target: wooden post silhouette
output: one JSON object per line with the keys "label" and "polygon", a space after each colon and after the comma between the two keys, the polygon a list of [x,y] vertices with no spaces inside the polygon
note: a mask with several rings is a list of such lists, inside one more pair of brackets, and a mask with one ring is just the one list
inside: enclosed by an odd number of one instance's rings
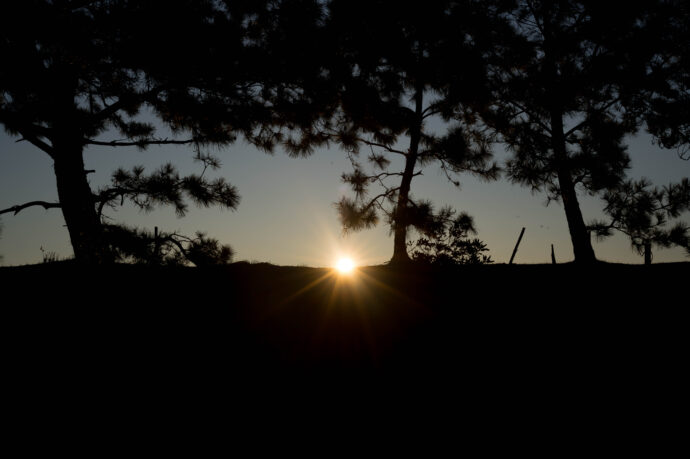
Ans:
{"label": "wooden post silhouette", "polygon": [[554,250],[554,246],[555,245],[551,244],[551,256],[552,264],[556,264],[555,254]]}
{"label": "wooden post silhouette", "polygon": [[517,252],[518,248],[525,231],[525,227],[523,227],[520,234],[510,259],[509,264],[512,264],[515,256]]}

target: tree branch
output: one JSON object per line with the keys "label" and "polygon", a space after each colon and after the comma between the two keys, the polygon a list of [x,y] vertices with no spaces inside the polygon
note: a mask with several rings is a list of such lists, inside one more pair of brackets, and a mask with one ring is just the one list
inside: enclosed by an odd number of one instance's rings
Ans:
{"label": "tree branch", "polygon": [[368,203],[362,208],[367,210],[375,204],[379,209],[384,210],[379,200],[384,199],[394,193],[398,191],[402,187],[397,187],[393,188],[387,189],[384,192],[370,199]]}
{"label": "tree branch", "polygon": [[163,139],[158,139],[126,142],[124,141],[99,141],[91,139],[84,139],[84,143],[88,145],[108,146],[112,147],[133,146],[137,146],[141,147],[151,145],[164,145],[168,144],[179,145],[194,143],[196,139],[175,140]]}
{"label": "tree branch", "polygon": [[156,95],[163,90],[163,86],[158,86],[144,93],[133,95],[129,95],[122,97],[115,102],[94,115],[95,120],[100,121],[104,120],[113,115],[118,111],[124,108],[128,105],[142,103],[151,97]]}
{"label": "tree branch", "polygon": [[107,205],[117,197],[120,196],[122,200],[122,204],[124,204],[124,196],[128,191],[121,188],[112,188],[101,191],[98,196],[94,196],[95,200],[95,203],[98,203],[98,208],[97,212],[99,217],[102,217],[103,209]]}
{"label": "tree branch", "polygon": [[61,203],[51,203],[43,201],[33,201],[31,202],[20,205],[17,205],[0,211],[0,215],[12,212],[16,215],[21,211],[28,207],[37,206],[41,206],[45,209],[56,208],[61,208]]}
{"label": "tree branch", "polygon": [[[581,128],[589,122],[589,118],[587,117],[583,121],[579,123],[572,128],[567,131],[564,135],[566,138]],[[617,98],[597,110],[598,113],[602,113],[616,103],[620,101],[620,98]]]}
{"label": "tree branch", "polygon": [[186,257],[188,256],[188,252],[187,251],[179,240],[176,239],[175,236],[180,237],[182,236],[175,234],[177,233],[173,233],[164,238],[161,238],[161,242],[170,242],[177,246],[181,253]]}
{"label": "tree branch", "polygon": [[400,150],[398,150],[384,144],[379,143],[371,141],[361,138],[357,137],[356,140],[370,146],[374,146],[382,148],[392,153],[395,153],[400,154],[406,156],[408,155],[408,153]]}
{"label": "tree branch", "polygon": [[440,108],[442,104],[438,103],[433,103],[426,107],[422,112],[422,119],[425,119],[436,114],[441,113],[442,109]]}
{"label": "tree branch", "polygon": [[29,142],[46,153],[52,158],[54,158],[55,152],[52,146],[43,141],[36,136],[32,135],[27,135],[23,133],[23,137],[16,142],[27,141]]}
{"label": "tree branch", "polygon": [[383,172],[378,174],[369,176],[369,177],[372,181],[379,180],[385,178],[387,178],[393,176],[403,176],[403,172]]}
{"label": "tree branch", "polygon": [[[359,137],[353,137],[356,141],[367,145],[371,147],[377,147],[382,148],[392,153],[400,154],[404,156],[408,156],[408,153],[400,150],[395,149],[387,145],[380,143],[372,141]],[[337,132],[331,131],[323,134],[328,138],[332,138],[337,141],[340,136]]]}
{"label": "tree branch", "polygon": [[446,161],[442,159],[438,159],[441,163],[440,167],[449,182],[450,182],[455,186],[459,188],[460,184],[459,180],[452,178],[449,173],[448,170],[449,167]]}
{"label": "tree branch", "polygon": [[15,125],[16,121],[13,116],[13,114],[6,111],[0,111],[0,123],[10,126],[12,131],[18,132],[23,137],[15,142],[28,141],[46,153],[53,159],[55,152],[53,147],[41,139],[41,137],[49,137],[50,129],[43,126],[36,125],[29,123],[18,123],[22,125],[20,126]]}
{"label": "tree branch", "polygon": [[547,125],[537,116],[533,114],[526,108],[515,102],[511,101],[514,105],[518,107],[520,110],[528,115],[530,121],[534,122],[544,129],[549,135],[553,135],[551,127]]}

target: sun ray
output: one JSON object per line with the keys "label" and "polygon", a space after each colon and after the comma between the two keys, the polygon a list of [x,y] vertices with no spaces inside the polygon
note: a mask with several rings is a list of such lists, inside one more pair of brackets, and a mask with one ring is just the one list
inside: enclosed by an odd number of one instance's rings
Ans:
{"label": "sun ray", "polygon": [[329,269],[325,274],[312,281],[288,297],[286,297],[280,304],[286,304],[315,287],[329,278],[333,277],[334,273]]}

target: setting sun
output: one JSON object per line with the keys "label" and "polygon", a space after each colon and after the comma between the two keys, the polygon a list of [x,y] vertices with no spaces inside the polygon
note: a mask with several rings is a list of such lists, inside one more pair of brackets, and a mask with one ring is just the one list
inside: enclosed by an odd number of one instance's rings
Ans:
{"label": "setting sun", "polygon": [[355,263],[349,258],[342,258],[337,261],[336,265],[336,269],[341,273],[350,273],[355,267]]}

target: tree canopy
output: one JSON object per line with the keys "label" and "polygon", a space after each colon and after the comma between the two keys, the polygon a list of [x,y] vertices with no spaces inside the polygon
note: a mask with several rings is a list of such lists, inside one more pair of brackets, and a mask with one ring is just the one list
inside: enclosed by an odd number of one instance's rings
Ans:
{"label": "tree canopy", "polygon": [[499,40],[489,57],[489,79],[492,91],[490,104],[483,114],[483,120],[497,133],[513,154],[507,165],[507,173],[513,181],[547,193],[548,198],[562,201],[566,215],[576,262],[594,262],[595,256],[577,197],[579,188],[593,194],[618,185],[623,179],[630,162],[624,138],[639,129],[639,113],[634,104],[644,88],[644,78],[649,55],[638,50],[643,35],[640,25],[646,10],[622,3],[578,1],[542,2],[525,0],[498,12],[512,26]]}
{"label": "tree canopy", "polygon": [[[304,110],[309,101],[309,92],[296,90],[295,86],[316,88],[315,78],[310,86],[297,79],[313,68],[294,42],[285,42],[280,31],[315,26],[322,10],[318,2],[226,2],[181,0],[141,2],[119,1],[35,1],[5,3],[0,8],[0,57],[4,64],[0,70],[0,121],[9,133],[35,145],[54,161],[59,202],[32,201],[3,210],[16,213],[31,205],[62,209],[76,258],[86,263],[101,263],[113,259],[101,219],[104,207],[126,198],[145,208],[155,204],[172,204],[178,213],[185,213],[184,194],[199,205],[216,205],[233,209],[238,203],[237,190],[222,178],[208,180],[203,174],[180,177],[172,163],[147,176],[142,169],[115,171],[110,188],[92,191],[82,157],[88,146],[116,147],[173,144],[189,145],[206,168],[218,163],[202,150],[209,145],[229,145],[240,135],[267,151],[280,142],[304,152],[309,145],[285,134],[308,124],[316,109]],[[152,113],[174,133],[173,139],[157,136],[156,125],[139,116],[144,109]]]}
{"label": "tree canopy", "polygon": [[606,203],[605,212],[609,220],[595,221],[590,225],[597,236],[603,238],[611,236],[615,230],[628,236],[634,250],[645,257],[645,264],[652,262],[652,245],[668,248],[675,245],[684,248],[690,257],[690,226],[678,218],[690,210],[690,181],[687,177],[678,183],[672,183],[663,187],[653,187],[648,179],[629,180],[621,184],[617,189],[607,190],[603,197]]}
{"label": "tree canopy", "polygon": [[[449,211],[415,195],[412,182],[427,166],[436,165],[458,187],[463,173],[496,180],[500,169],[492,157],[492,144],[502,142],[512,154],[505,167],[509,178],[563,203],[576,262],[592,263],[596,259],[578,199],[583,192],[604,196],[610,211],[620,190],[638,190],[662,200],[658,192],[625,180],[630,161],[624,139],[645,126],[660,144],[688,157],[688,33],[690,22],[687,4],[677,0],[658,0],[641,5],[624,2],[506,0],[432,0],[402,3],[391,0],[185,0],[136,2],[127,0],[32,0],[0,4],[0,121],[7,132],[43,151],[54,163],[58,201],[29,201],[0,211],[15,214],[28,207],[61,208],[77,260],[87,263],[104,263],[119,258],[167,260],[200,250],[228,261],[231,253],[203,234],[192,237],[169,233],[156,236],[109,221],[108,210],[128,200],[145,211],[164,204],[184,216],[189,203],[235,209],[240,192],[225,179],[208,176],[220,161],[207,153],[210,146],[228,146],[240,137],[268,153],[280,146],[292,155],[307,155],[321,144],[339,145],[348,153],[354,170],[341,176],[355,194],[336,203],[344,230],[361,230],[384,219],[393,233],[393,262],[409,262],[407,247],[411,229],[428,238],[454,224]],[[188,145],[203,172],[183,176],[171,162],[151,172],[139,167],[115,170],[107,187],[93,187],[83,161],[90,148],[147,147],[167,144]],[[117,247],[125,242],[142,250]],[[159,125],[173,134],[161,135]]]}
{"label": "tree canopy", "polygon": [[[378,224],[380,214],[384,216],[394,235],[393,263],[410,261],[407,252],[407,229],[412,227],[423,234],[431,234],[442,223],[444,212],[434,212],[432,203],[414,197],[411,185],[413,178],[421,174],[424,166],[436,163],[451,181],[459,186],[457,174],[472,173],[490,179],[497,178],[498,168],[492,161],[489,140],[475,129],[472,105],[479,103],[483,95],[483,66],[474,36],[478,28],[475,2],[432,1],[422,4],[380,0],[373,2],[335,1],[331,3],[330,32],[336,36],[339,54],[334,73],[340,78],[338,90],[341,109],[326,129],[337,142],[349,152],[354,171],[341,177],[355,192],[355,199],[344,197],[337,205],[344,230],[358,230]],[[357,158],[362,147],[370,152],[367,159],[373,169],[369,172]],[[433,119],[445,125],[441,134],[428,128]],[[391,155],[401,164],[402,170],[393,169]],[[380,188],[378,192],[370,193],[371,186]]]}
{"label": "tree canopy", "polygon": [[647,128],[663,147],[676,149],[681,159],[690,160],[690,7],[687,2],[672,0],[660,0],[651,4],[645,18],[646,35],[645,40],[647,48],[652,47],[648,67],[648,87],[640,98],[640,103],[643,108]]}

